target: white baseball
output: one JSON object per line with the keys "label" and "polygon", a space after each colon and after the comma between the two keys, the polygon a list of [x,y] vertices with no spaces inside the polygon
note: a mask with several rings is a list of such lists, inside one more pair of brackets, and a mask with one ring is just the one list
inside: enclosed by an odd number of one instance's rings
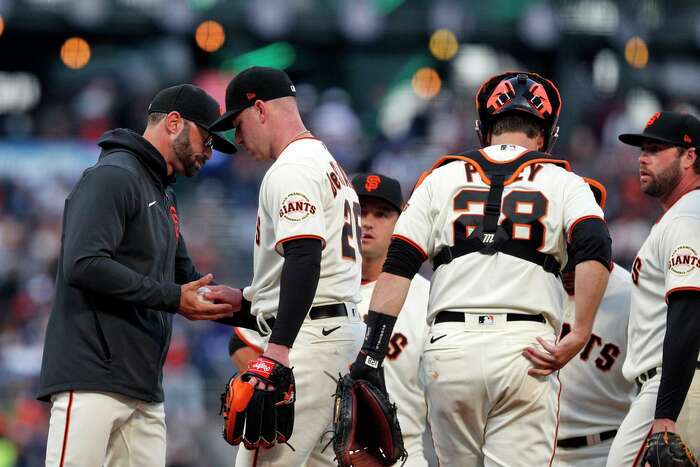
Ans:
{"label": "white baseball", "polygon": [[204,303],[213,304],[214,302],[205,298],[204,295],[207,293],[211,292],[211,288],[205,286],[197,289],[197,296],[198,300]]}

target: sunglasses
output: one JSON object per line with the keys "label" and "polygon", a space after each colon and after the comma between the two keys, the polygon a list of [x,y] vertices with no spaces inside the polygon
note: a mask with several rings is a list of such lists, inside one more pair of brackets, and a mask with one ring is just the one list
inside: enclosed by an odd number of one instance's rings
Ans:
{"label": "sunglasses", "polygon": [[208,134],[208,136],[207,137],[202,139],[202,143],[204,147],[209,149],[213,149],[213,145],[214,143],[213,139],[213,135],[206,129],[195,122],[191,122],[196,125],[199,130],[200,135],[204,134]]}

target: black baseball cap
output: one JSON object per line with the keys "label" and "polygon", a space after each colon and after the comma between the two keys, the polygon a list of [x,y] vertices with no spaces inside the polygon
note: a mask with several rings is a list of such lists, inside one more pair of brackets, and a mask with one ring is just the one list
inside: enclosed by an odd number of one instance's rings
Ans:
{"label": "black baseball cap", "polygon": [[183,84],[162,89],[153,99],[148,108],[148,113],[169,113],[176,110],[184,119],[191,121],[209,132],[212,136],[214,149],[223,153],[232,154],[236,152],[236,147],[226,139],[212,130],[212,125],[220,116],[220,104],[202,89],[191,84]]}
{"label": "black baseball cap", "polygon": [[663,111],[661,112],[656,112],[648,121],[642,133],[634,134],[623,134],[619,135],[620,141],[631,146],[641,147],[646,142],[658,142],[686,148],[695,147],[700,145],[700,121],[694,116],[688,113],[671,111]]}
{"label": "black baseball cap", "polygon": [[296,96],[296,90],[288,75],[283,71],[275,68],[255,66],[242,71],[233,78],[227,86],[226,95],[226,112],[212,126],[212,130],[221,131],[233,128],[233,121],[240,112],[254,104],[256,100],[266,101],[289,96]]}
{"label": "black baseball cap", "polygon": [[397,180],[387,176],[375,173],[363,173],[354,176],[352,180],[353,187],[359,197],[372,197],[380,199],[387,202],[401,212],[404,203],[400,184]]}

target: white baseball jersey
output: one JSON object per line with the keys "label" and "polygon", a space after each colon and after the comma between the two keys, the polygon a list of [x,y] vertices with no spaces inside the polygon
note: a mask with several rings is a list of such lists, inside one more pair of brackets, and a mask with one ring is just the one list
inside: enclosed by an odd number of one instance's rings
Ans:
{"label": "white baseball jersey", "polygon": [[663,216],[652,228],[648,237],[640,249],[632,265],[633,292],[628,333],[629,348],[623,371],[626,378],[632,380],[645,371],[662,366],[663,346],[666,329],[667,303],[666,298],[674,291],[691,290],[700,291],[700,190],[694,190],[683,195]]}
{"label": "white baseball jersey", "polygon": [[[423,385],[419,379],[419,366],[424,344],[429,332],[426,320],[430,282],[417,274],[412,281],[402,310],[396,322],[384,363],[386,386],[392,400],[397,406],[400,425],[405,439],[412,437],[421,437],[425,431],[427,410]],[[376,282],[371,282],[361,285],[362,301],[357,307],[362,317],[367,315],[370,301]]]}
{"label": "white baseball jersey", "polygon": [[262,315],[265,319],[276,316],[279,301],[281,273],[284,261],[283,246],[285,241],[301,238],[318,238],[323,244],[320,278],[312,306],[346,302],[358,303],[360,299],[361,257],[358,245],[360,234],[360,208],[358,198],[349,179],[322,142],[314,138],[304,138],[294,141],[285,148],[264,176],[260,190],[254,252],[254,275],[252,284],[244,289],[243,296],[252,303],[251,312],[254,316]]}
{"label": "white baseball jersey", "polygon": [[[489,308],[490,313],[505,313],[515,310],[524,313],[545,314],[556,330],[560,327],[564,291],[558,278],[534,263],[502,253],[487,255],[473,253],[458,258],[438,268],[433,275],[429,306],[429,322],[442,310],[465,311]],[[597,204],[589,187],[581,177],[554,164],[536,163],[525,168],[515,180],[504,187],[500,223],[507,218],[512,224],[511,238],[529,242],[541,252],[554,255],[561,264],[566,263],[566,244],[576,224],[581,220],[594,217],[603,219],[603,212]],[[482,220],[486,194],[490,188],[471,165],[463,161],[455,161],[432,171],[415,190],[397,223],[393,236],[406,240],[420,250],[425,258],[434,258],[444,247],[454,245],[456,234],[465,239]],[[503,163],[515,160],[527,151],[523,147],[511,145],[496,145],[481,150],[492,160]]]}
{"label": "white baseball jersey", "polygon": [[[630,273],[616,265],[611,272],[607,287],[597,313],[590,339],[580,354],[569,362],[558,373],[561,381],[559,439],[564,439],[589,435],[617,429],[623,420],[636,393],[636,385],[626,380],[622,374],[622,366],[625,359],[627,344],[627,326],[630,305],[631,283]],[[573,297],[566,297],[562,336],[569,332],[574,321],[575,306]]]}

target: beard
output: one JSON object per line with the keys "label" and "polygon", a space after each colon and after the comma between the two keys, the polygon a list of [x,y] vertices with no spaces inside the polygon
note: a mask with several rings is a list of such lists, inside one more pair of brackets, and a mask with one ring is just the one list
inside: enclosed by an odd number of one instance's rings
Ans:
{"label": "beard", "polygon": [[680,157],[667,168],[658,174],[649,176],[650,180],[646,185],[642,185],[642,191],[647,195],[658,198],[662,198],[672,192],[673,189],[677,186],[681,178]]}
{"label": "beard", "polygon": [[189,137],[189,132],[183,130],[176,138],[173,143],[173,151],[177,159],[181,164],[183,168],[183,172],[185,176],[190,177],[194,176],[200,168],[198,165],[196,156]]}

